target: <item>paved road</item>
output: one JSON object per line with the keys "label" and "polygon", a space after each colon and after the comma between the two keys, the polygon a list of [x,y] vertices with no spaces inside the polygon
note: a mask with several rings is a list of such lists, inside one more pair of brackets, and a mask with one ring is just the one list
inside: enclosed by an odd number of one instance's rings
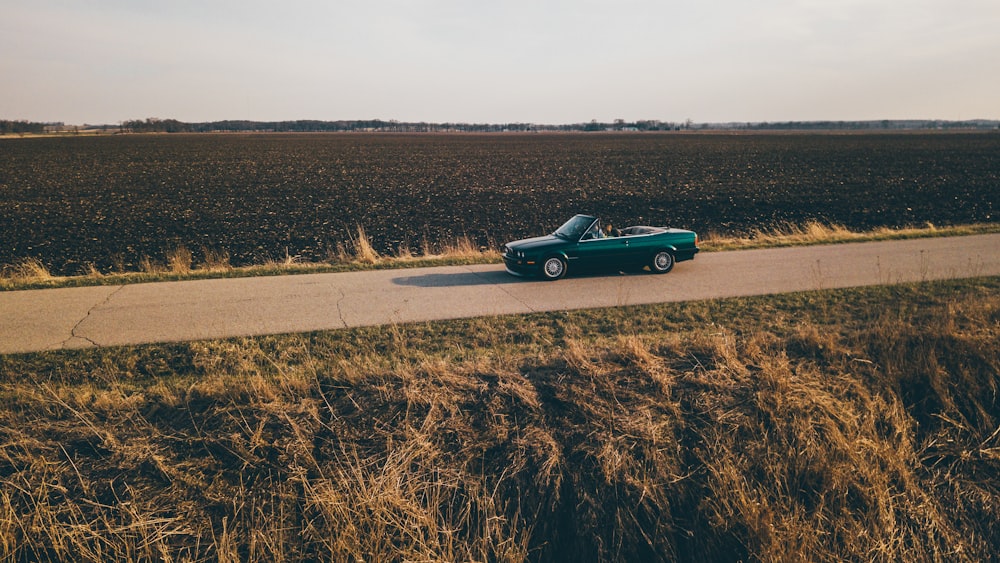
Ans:
{"label": "paved road", "polygon": [[158,283],[116,286],[0,292],[0,353],[6,353],[269,334],[490,315],[715,298],[986,275],[1000,275],[1000,234],[975,236],[698,254],[695,260],[678,264],[671,273],[575,277],[549,282],[512,278],[498,265],[467,266]]}

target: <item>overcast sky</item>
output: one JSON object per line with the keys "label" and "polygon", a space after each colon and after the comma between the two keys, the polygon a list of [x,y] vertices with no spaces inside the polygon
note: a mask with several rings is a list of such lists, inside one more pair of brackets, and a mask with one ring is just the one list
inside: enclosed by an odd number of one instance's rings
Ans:
{"label": "overcast sky", "polygon": [[99,124],[154,117],[194,121],[224,120],[371,119],[441,122],[527,122],[553,124],[642,119],[707,122],[743,121],[1000,118],[1000,0],[281,0],[0,0],[0,118]]}

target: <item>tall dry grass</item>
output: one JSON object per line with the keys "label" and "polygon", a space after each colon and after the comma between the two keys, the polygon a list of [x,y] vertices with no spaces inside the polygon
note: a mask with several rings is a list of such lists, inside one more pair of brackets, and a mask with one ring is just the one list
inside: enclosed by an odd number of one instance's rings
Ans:
{"label": "tall dry grass", "polygon": [[702,233],[701,240],[703,250],[713,251],[763,247],[822,244],[944,236],[960,236],[974,234],[997,232],[997,226],[988,224],[941,227],[928,223],[922,226],[899,228],[882,227],[866,231],[853,231],[839,224],[813,220],[800,224],[786,224],[757,229],[743,235],[712,232]]}
{"label": "tall dry grass", "polygon": [[62,278],[53,276],[45,265],[40,260],[33,258],[25,258],[12,264],[0,266],[0,290],[15,289],[25,287],[55,285],[59,284]]}
{"label": "tall dry grass", "polygon": [[167,263],[167,267],[170,272],[177,274],[186,274],[191,272],[193,263],[193,253],[185,246],[181,245],[166,254]]}
{"label": "tall dry grass", "polygon": [[202,262],[199,268],[212,272],[220,272],[231,271],[233,268],[230,262],[230,256],[228,251],[221,249],[216,249],[203,247],[202,252]]}
{"label": "tall dry grass", "polygon": [[1000,282],[993,279],[698,303],[361,329],[341,332],[0,358],[0,560],[381,561],[733,561],[842,560],[983,561],[1000,551],[1000,429],[1000,349]]}
{"label": "tall dry grass", "polygon": [[380,258],[379,253],[374,248],[369,238],[361,225],[357,226],[357,238],[352,237],[352,241],[354,248],[354,256],[356,260],[362,263],[373,264],[378,262]]}
{"label": "tall dry grass", "polygon": [[2,276],[7,279],[14,280],[30,281],[39,280],[47,280],[53,278],[47,267],[40,260],[33,258],[27,258],[2,268]]}

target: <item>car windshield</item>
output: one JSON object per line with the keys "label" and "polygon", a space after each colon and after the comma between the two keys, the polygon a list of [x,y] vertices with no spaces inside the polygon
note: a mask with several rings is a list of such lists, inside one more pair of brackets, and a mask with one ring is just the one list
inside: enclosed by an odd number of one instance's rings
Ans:
{"label": "car windshield", "polygon": [[559,237],[574,241],[579,240],[587,230],[596,220],[597,218],[583,215],[576,215],[556,230],[554,234]]}

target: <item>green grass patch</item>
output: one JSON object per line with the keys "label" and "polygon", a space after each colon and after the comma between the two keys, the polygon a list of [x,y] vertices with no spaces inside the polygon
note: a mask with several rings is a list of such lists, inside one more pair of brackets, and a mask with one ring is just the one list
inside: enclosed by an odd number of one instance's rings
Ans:
{"label": "green grass patch", "polygon": [[995,480],[1000,468],[1000,277],[744,298],[473,319],[252,338],[0,356],[0,558],[15,560],[442,560],[565,561],[596,560],[987,560],[1000,549],[1000,488]]}

